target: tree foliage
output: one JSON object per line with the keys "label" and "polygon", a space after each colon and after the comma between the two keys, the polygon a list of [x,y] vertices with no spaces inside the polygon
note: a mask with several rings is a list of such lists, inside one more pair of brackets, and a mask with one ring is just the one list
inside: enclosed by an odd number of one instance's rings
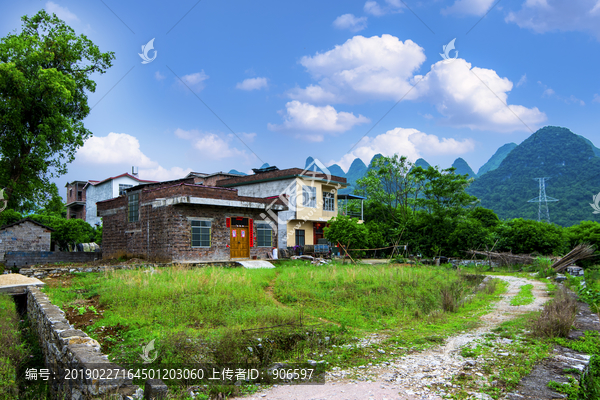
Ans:
{"label": "tree foliage", "polygon": [[52,239],[59,247],[63,251],[69,250],[69,245],[73,246],[79,243],[86,243],[93,242],[96,237],[96,230],[88,223],[81,219],[67,219],[49,214],[35,214],[30,216],[30,218],[53,229],[52,235]]}
{"label": "tree foliage", "polygon": [[499,240],[497,247],[498,251],[510,251],[516,254],[538,253],[542,255],[560,255],[568,252],[568,247],[565,233],[563,228],[558,225],[518,218],[504,222],[497,229],[497,233]]}
{"label": "tree foliage", "polygon": [[57,17],[42,10],[32,17],[22,16],[23,25],[21,33],[11,33],[0,40],[0,154],[0,184],[5,187],[11,208],[33,209],[32,203],[39,204],[52,194],[49,179],[66,173],[68,163],[74,159],[75,152],[92,133],[83,126],[83,121],[90,111],[87,101],[87,92],[95,92],[96,85],[90,76],[95,73],[104,73],[112,64],[114,53],[110,52],[103,53],[84,35],[77,36],[74,30]]}
{"label": "tree foliage", "polygon": [[368,244],[368,228],[363,224],[359,223],[359,219],[341,215],[343,216],[333,217],[329,222],[329,226],[324,228],[324,234],[327,239],[333,243],[338,243],[343,246],[349,248],[365,248]]}

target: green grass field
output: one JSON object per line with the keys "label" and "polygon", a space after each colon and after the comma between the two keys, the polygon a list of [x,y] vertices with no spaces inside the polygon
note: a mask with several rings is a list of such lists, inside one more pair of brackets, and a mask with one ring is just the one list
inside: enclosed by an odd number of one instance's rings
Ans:
{"label": "green grass field", "polygon": [[[337,263],[316,267],[302,261],[282,262],[276,269],[256,269],[208,267],[190,269],[180,266],[152,270],[143,269],[74,274],[66,278],[59,278],[44,288],[52,302],[66,311],[71,322],[99,341],[111,360],[122,364],[141,363],[142,347],[154,339],[157,357],[152,366],[202,362],[219,363],[252,363],[265,366],[277,362],[304,362],[309,359],[322,361],[322,367],[362,365],[367,359],[377,362],[413,350],[418,350],[441,343],[445,337],[476,327],[480,316],[490,311],[490,306],[506,288],[495,279],[483,291],[473,292],[484,276],[463,273],[447,266],[429,267],[390,264],[375,266]],[[374,346],[357,346],[359,339],[375,332],[385,339]]]}
{"label": "green grass field", "polygon": [[[84,328],[88,334],[101,342],[104,351],[117,361],[126,362],[138,361],[141,346],[155,339],[161,362],[186,362],[185,357],[198,357],[195,351],[201,349],[203,359],[218,358],[219,347],[235,348],[243,353],[259,337],[273,337],[276,342],[294,342],[275,346],[267,362],[276,357],[284,359],[305,358],[324,347],[320,337],[329,337],[329,344],[347,342],[369,333],[383,331],[393,340],[414,340],[405,331],[406,326],[421,326],[417,332],[427,331],[425,336],[445,335],[475,326],[478,316],[484,313],[494,294],[479,293],[464,304],[464,299],[481,280],[481,276],[464,274],[445,267],[408,267],[395,264],[378,266],[337,264],[317,267],[298,261],[284,263],[276,269],[249,270],[240,268],[220,268],[214,267],[190,269],[175,266],[152,271],[144,269],[78,274],[68,281],[45,288],[53,303],[65,310],[83,310],[87,315],[94,311],[93,322]],[[249,354],[231,354],[231,361],[247,358]],[[85,307],[89,299],[97,299],[97,306]],[[181,347],[185,337],[190,345]]]}

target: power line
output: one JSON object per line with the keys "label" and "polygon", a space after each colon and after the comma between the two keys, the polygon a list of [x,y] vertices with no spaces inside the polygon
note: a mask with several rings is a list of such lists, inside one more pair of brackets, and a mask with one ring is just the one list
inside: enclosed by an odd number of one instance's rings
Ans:
{"label": "power line", "polygon": [[527,202],[535,202],[539,203],[538,214],[538,222],[542,221],[542,215],[546,221],[550,223],[549,211],[547,202],[556,202],[560,200],[554,198],[546,196],[545,185],[545,181],[551,178],[547,177],[544,177],[542,178],[533,178],[539,182],[539,193],[538,197],[530,200]]}

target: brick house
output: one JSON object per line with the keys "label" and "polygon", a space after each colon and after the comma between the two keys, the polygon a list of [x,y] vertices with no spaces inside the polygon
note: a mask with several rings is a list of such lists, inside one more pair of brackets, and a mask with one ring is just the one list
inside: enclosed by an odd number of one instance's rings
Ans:
{"label": "brick house", "polygon": [[147,180],[143,180],[138,177],[136,173],[124,173],[117,176],[107,178],[103,180],[74,181],[66,184],[67,192],[67,200],[66,204],[67,210],[67,219],[75,218],[84,220],[92,225],[98,225],[102,224],[101,218],[97,216],[96,207],[96,202],[117,197],[123,194],[125,189],[145,183],[156,183],[156,181]]}
{"label": "brick house", "polygon": [[53,229],[28,218],[26,218],[19,221],[0,227],[0,261],[4,261],[5,253],[9,251],[51,251],[51,233]]}
{"label": "brick house", "polygon": [[[196,177],[190,176],[179,180],[134,186],[125,190],[125,194],[113,199],[97,202],[97,213],[103,220],[103,258],[114,258],[123,255],[143,257],[150,260],[191,262],[200,261],[227,261],[233,259],[264,258],[276,242],[271,227],[261,216],[273,200],[239,195],[237,190],[194,183]],[[285,210],[285,205],[279,200],[269,208],[276,213]]]}

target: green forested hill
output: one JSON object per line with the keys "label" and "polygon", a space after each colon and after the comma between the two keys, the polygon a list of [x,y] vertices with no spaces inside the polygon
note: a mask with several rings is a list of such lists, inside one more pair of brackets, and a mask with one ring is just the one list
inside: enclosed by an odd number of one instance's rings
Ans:
{"label": "green forested hill", "polygon": [[481,176],[487,172],[498,168],[501,163],[506,157],[518,144],[512,143],[507,143],[499,148],[493,156],[482,166],[480,168],[477,174]]}
{"label": "green forested hill", "polygon": [[489,171],[476,179],[468,189],[469,193],[479,198],[482,206],[493,210],[502,218],[518,218],[538,219],[538,203],[528,203],[527,201],[538,196],[539,190],[538,182],[533,178],[544,177],[550,178],[546,183],[546,195],[560,200],[555,203],[549,203],[550,221],[567,227],[583,220],[599,220],[591,207],[592,197],[600,191],[600,158],[595,155],[593,145],[587,140],[573,133],[569,129],[549,126],[539,130],[511,151],[501,163],[497,169]]}
{"label": "green forested hill", "polygon": [[470,179],[471,178],[475,178],[478,176],[477,175],[471,168],[465,160],[460,157],[456,159],[452,165],[452,167],[456,168],[455,173],[461,175],[468,175]]}

